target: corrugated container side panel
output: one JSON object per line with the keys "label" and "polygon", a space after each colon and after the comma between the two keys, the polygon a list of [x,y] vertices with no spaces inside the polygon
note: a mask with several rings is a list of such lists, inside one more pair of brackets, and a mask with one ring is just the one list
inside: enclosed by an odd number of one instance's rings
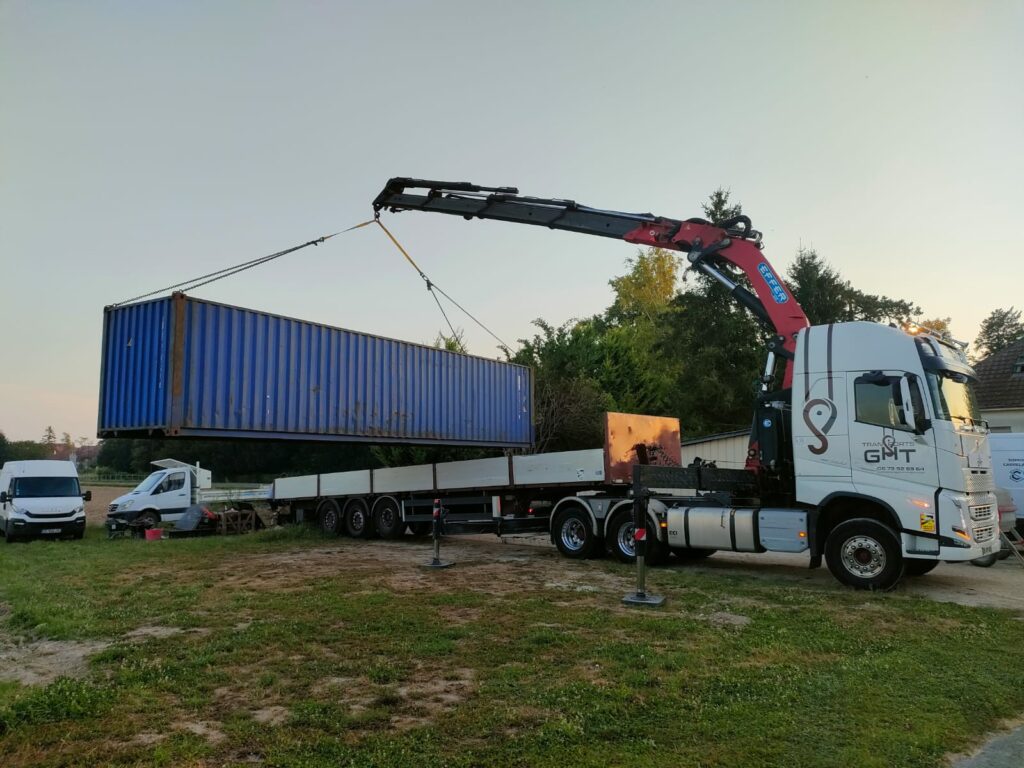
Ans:
{"label": "corrugated container side panel", "polygon": [[[445,442],[527,444],[532,440],[529,374],[522,367],[187,298],[184,315],[182,363],[182,435],[190,430],[273,433],[317,437],[387,438]],[[173,307],[170,298],[107,311],[105,319],[100,424],[101,431],[169,428],[170,396]]]}
{"label": "corrugated container side panel", "polygon": [[166,423],[168,400],[168,359],[170,324],[170,304],[167,299],[105,310],[105,326],[101,382],[99,426],[101,430],[124,430],[160,428]]}

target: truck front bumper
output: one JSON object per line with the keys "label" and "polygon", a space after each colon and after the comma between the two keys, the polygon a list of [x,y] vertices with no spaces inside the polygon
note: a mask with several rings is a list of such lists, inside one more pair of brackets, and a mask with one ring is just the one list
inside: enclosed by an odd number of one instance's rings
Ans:
{"label": "truck front bumper", "polygon": [[11,518],[7,524],[7,535],[12,538],[22,539],[46,537],[80,536],[84,531],[86,522],[85,517],[73,520],[53,521],[29,521],[17,518]]}

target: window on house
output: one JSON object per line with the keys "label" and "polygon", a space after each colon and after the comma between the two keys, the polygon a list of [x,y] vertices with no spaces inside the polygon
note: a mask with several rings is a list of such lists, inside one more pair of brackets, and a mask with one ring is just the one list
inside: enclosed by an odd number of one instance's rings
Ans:
{"label": "window on house", "polygon": [[1014,363],[1013,370],[1013,374],[1024,374],[1024,354],[1020,355]]}

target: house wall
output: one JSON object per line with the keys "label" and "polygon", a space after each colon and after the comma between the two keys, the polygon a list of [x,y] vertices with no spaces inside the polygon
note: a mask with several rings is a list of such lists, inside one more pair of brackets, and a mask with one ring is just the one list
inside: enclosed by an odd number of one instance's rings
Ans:
{"label": "house wall", "polygon": [[1024,408],[1016,408],[1012,409],[1001,409],[981,410],[982,418],[988,421],[990,427],[993,431],[1004,432],[1024,433]]}
{"label": "house wall", "polygon": [[738,434],[732,433],[722,436],[710,436],[706,439],[694,441],[688,441],[682,444],[681,449],[682,465],[687,466],[697,457],[709,461],[716,461],[718,467],[732,469],[744,469],[749,441],[749,433],[743,432]]}

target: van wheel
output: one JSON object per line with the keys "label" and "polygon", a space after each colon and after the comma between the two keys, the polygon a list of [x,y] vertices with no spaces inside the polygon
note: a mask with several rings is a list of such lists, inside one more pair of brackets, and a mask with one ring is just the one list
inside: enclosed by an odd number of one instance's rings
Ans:
{"label": "van wheel", "polygon": [[385,539],[397,539],[403,536],[405,529],[405,524],[397,503],[391,498],[380,499],[375,505],[373,516],[378,534]]}
{"label": "van wheel", "polygon": [[369,510],[364,500],[356,499],[349,502],[344,512],[344,527],[346,534],[354,538],[364,539],[370,537],[372,528]]}
{"label": "van wheel", "polygon": [[564,556],[575,559],[582,559],[594,556],[599,545],[598,537],[594,534],[589,517],[582,509],[575,507],[558,514],[553,527],[554,539],[557,548]]}
{"label": "van wheel", "polygon": [[160,522],[160,518],[157,512],[152,510],[148,510],[141,513],[136,519],[137,522],[148,524],[149,527],[157,527]]}
{"label": "van wheel", "polygon": [[9,522],[5,523],[4,536],[6,543],[10,544],[16,542],[16,537],[14,536]]}
{"label": "van wheel", "polygon": [[[630,564],[635,563],[635,528],[631,509],[622,509],[615,513],[606,525],[605,538],[606,547],[612,556],[620,562]],[[668,558],[668,547],[657,538],[657,529],[648,522],[647,550],[645,560],[648,565],[660,565]]]}
{"label": "van wheel", "polygon": [[834,528],[826,540],[825,551],[828,568],[836,579],[847,585],[858,589],[886,591],[894,587],[904,575],[904,564],[899,539],[890,527],[873,519],[857,518],[840,523]]}
{"label": "van wheel", "polygon": [[342,526],[342,516],[340,508],[337,502],[331,499],[322,501],[317,512],[317,524],[319,528],[324,534],[331,535],[338,535]]}
{"label": "van wheel", "polygon": [[970,561],[970,565],[978,567],[990,567],[994,565],[997,559],[997,553],[993,553]]}
{"label": "van wheel", "polygon": [[930,572],[939,565],[940,561],[936,560],[912,559],[905,559],[905,576],[921,576]]}

